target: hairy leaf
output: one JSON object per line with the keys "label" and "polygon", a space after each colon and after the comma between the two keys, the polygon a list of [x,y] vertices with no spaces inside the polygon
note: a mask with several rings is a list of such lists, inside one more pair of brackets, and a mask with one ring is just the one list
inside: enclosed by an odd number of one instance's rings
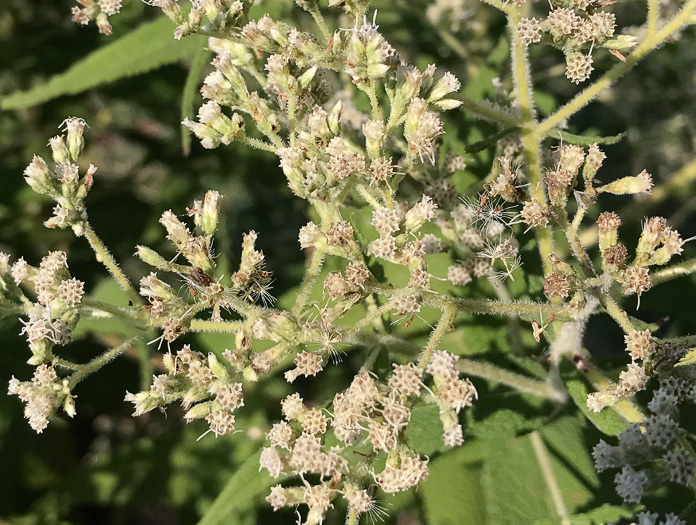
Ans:
{"label": "hairy leaf", "polygon": [[127,77],[138,75],[194,55],[199,48],[203,37],[189,37],[177,42],[172,35],[174,27],[169,18],[161,18],[142,25],[135,30],[113,42],[102,47],[76,63],[66,71],[53,77],[46,82],[24,91],[9,94],[0,100],[0,110],[11,110],[32,107],[64,95],[80,93],[92,88]]}

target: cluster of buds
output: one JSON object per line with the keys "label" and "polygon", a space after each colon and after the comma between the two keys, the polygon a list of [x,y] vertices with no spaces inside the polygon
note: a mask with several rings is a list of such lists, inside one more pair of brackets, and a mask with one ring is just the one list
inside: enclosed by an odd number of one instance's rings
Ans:
{"label": "cluster of buds", "polygon": [[93,183],[93,177],[97,168],[91,164],[84,175],[80,176],[80,169],[76,163],[84,147],[83,131],[86,124],[81,118],[67,118],[64,123],[66,134],[50,138],[49,145],[51,147],[54,164],[53,170],[49,167],[44,159],[36,155],[24,172],[25,180],[37,193],[51,197],[58,204],[53,208],[54,215],[43,224],[50,228],[65,228],[72,227],[76,235],[82,235],[85,227],[84,223],[87,217],[84,204],[84,200]]}
{"label": "cluster of buds", "polygon": [[13,377],[9,383],[8,394],[18,396],[21,401],[26,404],[24,414],[32,429],[41,434],[60,407],[70,418],[75,415],[75,406],[68,379],[61,379],[57,374],[53,366],[42,364],[35,369],[32,381],[22,382]]}
{"label": "cluster of buds", "polygon": [[74,6],[72,9],[72,18],[74,22],[83,25],[87,25],[90,21],[94,20],[98,28],[100,33],[107,35],[112,34],[112,28],[109,21],[110,16],[118,14],[122,6],[122,0],[76,0],[82,7]]}
{"label": "cluster of buds", "polygon": [[[696,472],[696,458],[692,449],[685,440],[686,432],[680,425],[679,405],[683,402],[696,403],[696,390],[692,382],[676,375],[669,375],[660,380],[660,387],[654,391],[652,399],[647,406],[651,413],[640,423],[630,424],[618,437],[618,444],[613,446],[602,440],[595,447],[593,453],[596,467],[599,472],[609,469],[621,469],[615,476],[616,491],[626,503],[640,503],[645,493],[670,481],[677,484],[690,486]],[[644,523],[655,523],[654,519]]]}
{"label": "cluster of buds", "polygon": [[626,264],[627,251],[626,247],[618,241],[618,229],[621,224],[620,216],[612,212],[604,212],[599,217],[597,221],[599,233],[599,243],[602,254],[605,271],[610,275],[622,283],[623,291],[625,295],[637,294],[640,302],[640,295],[651,288],[652,281],[648,267],[654,265],[663,265],[668,263],[674,256],[682,253],[684,241],[678,232],[667,225],[666,219],[659,217],[652,217],[645,220],[634,258],[632,263]]}
{"label": "cluster of buds", "polygon": [[180,5],[179,0],[146,0],[148,4],[158,8],[177,25],[173,35],[178,39],[193,34],[202,29],[219,32],[228,30],[234,27],[238,27],[248,21],[247,14],[252,2],[248,0],[190,0],[190,9],[186,9]]}
{"label": "cluster of buds", "polygon": [[[222,310],[243,309],[238,301],[254,302],[260,299],[264,304],[274,301],[270,295],[271,273],[265,269],[265,255],[255,248],[256,235],[253,231],[244,235],[239,270],[233,273],[228,284],[222,283],[222,276],[217,277],[215,271],[216,267],[212,251],[213,236],[217,228],[221,196],[215,191],[208,191],[203,200],[196,200],[191,208],[187,209],[188,216],[193,218],[194,226],[193,233],[172,211],[166,211],[159,220],[167,230],[167,236],[178,252],[188,261],[189,265],[178,264],[168,260],[151,248],[138,245],[136,253],[143,261],[159,270],[176,274],[185,279],[189,292],[188,297],[182,297],[173,287],[161,280],[153,273],[141,280],[140,293],[151,303],[146,307],[152,320],[164,320],[156,323],[163,326],[162,340],[171,343],[184,333],[193,314],[205,309],[212,309],[211,321],[222,321]],[[191,297],[196,304],[191,306]]]}
{"label": "cluster of buds", "polygon": [[[323,522],[326,512],[334,506],[333,501],[340,497],[346,501],[349,511],[359,516],[376,508],[374,493],[363,487],[376,485],[385,493],[400,492],[419,485],[428,475],[428,457],[421,457],[409,447],[404,431],[408,425],[413,407],[420,398],[439,407],[444,430],[443,442],[450,447],[463,443],[463,432],[456,416],[460,410],[471,405],[477,391],[469,381],[460,379],[456,366],[456,356],[437,351],[426,368],[433,381],[432,389],[424,384],[424,371],[412,363],[397,365],[385,385],[366,372],[357,375],[347,390],[335,396],[330,410],[308,408],[296,392],[282,401],[282,410],[285,420],[275,424],[267,435],[270,444],[261,453],[260,466],[276,478],[284,474],[299,476],[303,484],[299,487],[275,485],[267,499],[275,509],[303,504],[309,507],[304,525],[316,525]],[[319,482],[313,485],[307,481],[306,474],[319,475]],[[374,464],[386,459],[386,465],[377,473]]]}
{"label": "cluster of buds", "polygon": [[234,379],[242,376],[240,361],[235,354],[226,349],[221,360],[211,352],[207,357],[200,353],[191,350],[189,345],[186,345],[174,355],[170,352],[164,356],[163,363],[168,373],[155,376],[149,390],[135,394],[127,393],[125,400],[133,403],[135,408],[134,415],[139,416],[156,408],[163,408],[175,401],[181,401],[181,405],[186,411],[184,418],[187,423],[204,418],[209,425],[210,429],[216,436],[231,434],[235,429],[235,410],[244,405],[242,389],[242,384]]}
{"label": "cluster of buds", "polygon": [[84,282],[70,277],[67,265],[67,257],[64,251],[51,252],[41,260],[38,268],[30,266],[22,257],[9,268],[9,274],[17,287],[22,287],[35,297],[34,302],[23,294],[24,310],[28,318],[23,321],[22,334],[26,336],[32,355],[28,362],[33,365],[50,363],[53,358],[52,350],[55,345],[64,345],[71,341],[73,331],[80,317],[79,308],[84,292]]}
{"label": "cluster of buds", "polygon": [[618,58],[623,59],[619,51],[633,47],[636,42],[635,37],[624,35],[614,36],[616,25],[615,14],[600,9],[606,5],[594,0],[574,0],[569,2],[556,1],[550,4],[551,10],[547,18],[523,18],[516,27],[517,38],[526,46],[541,42],[559,49],[564,53],[566,61],[566,77],[576,84],[586,81],[593,70],[592,49],[605,48]]}

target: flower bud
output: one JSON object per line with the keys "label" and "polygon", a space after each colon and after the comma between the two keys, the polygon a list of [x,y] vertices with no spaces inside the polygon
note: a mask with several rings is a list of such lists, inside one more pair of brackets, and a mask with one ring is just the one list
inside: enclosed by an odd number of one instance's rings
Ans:
{"label": "flower bud", "polygon": [[597,193],[609,193],[619,195],[645,193],[650,194],[653,186],[652,176],[644,169],[639,175],[630,177],[625,177],[614,181],[597,189]]}
{"label": "flower bud", "polygon": [[184,419],[188,422],[206,417],[213,411],[214,407],[214,401],[207,401],[209,402],[198,403],[188,410],[184,416]]}
{"label": "flower bud", "polygon": [[32,189],[40,194],[49,195],[57,193],[58,191],[49,169],[46,163],[41,157],[34,155],[33,160],[25,170],[24,173],[25,179]]}
{"label": "flower bud", "polygon": [[216,191],[208,191],[205,196],[202,209],[201,218],[201,230],[206,235],[213,235],[217,228],[220,203],[220,194]]}
{"label": "flower bud", "polygon": [[462,85],[457,78],[451,73],[447,72],[436,83],[433,87],[427,99],[430,104],[440,100],[449,94],[458,91]]}
{"label": "flower bud", "polygon": [[156,392],[150,391],[144,391],[136,394],[129,393],[128,391],[125,397],[125,401],[133,403],[135,408],[133,415],[135,416],[139,416],[156,408],[163,402],[162,396]]}
{"label": "flower bud", "polygon": [[218,360],[217,356],[213,353],[209,353],[208,358],[208,364],[216,378],[223,381],[227,381],[231,380],[230,374],[225,366]]}
{"label": "flower bud", "polygon": [[329,128],[333,134],[337,136],[340,135],[341,129],[341,125],[343,109],[343,104],[340,99],[334,106],[331,111],[329,115],[327,120]]}
{"label": "flower bud", "polygon": [[379,158],[382,145],[384,141],[386,128],[384,122],[380,120],[369,120],[361,127],[366,140],[366,148],[370,158]]}
{"label": "flower bud", "polygon": [[76,162],[82,151],[85,143],[83,135],[84,128],[86,124],[84,120],[79,118],[72,117],[67,119],[62,123],[66,126],[67,136],[67,147],[71,158],[73,162]]}
{"label": "flower bud", "polygon": [[608,49],[613,49],[618,50],[627,49],[633,47],[637,44],[637,37],[630,35],[623,35],[623,34],[605,41],[602,45],[602,47],[606,47]]}
{"label": "flower bud", "polygon": [[57,164],[59,164],[70,161],[70,153],[66,144],[63,136],[56,136],[49,139],[49,145],[51,148],[54,161]]}
{"label": "flower bud", "polygon": [[169,262],[159,254],[155,251],[148,247],[140,245],[136,246],[136,254],[142,261],[151,266],[155,267],[159,269],[165,269],[169,267]]}
{"label": "flower bud", "polygon": [[299,88],[303,89],[307,87],[314,78],[317,71],[317,66],[313,66],[304,72],[298,79]]}

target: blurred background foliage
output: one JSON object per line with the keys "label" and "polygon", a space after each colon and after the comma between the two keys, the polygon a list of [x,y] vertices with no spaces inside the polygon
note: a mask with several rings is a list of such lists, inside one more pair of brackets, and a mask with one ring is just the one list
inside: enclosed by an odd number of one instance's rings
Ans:
{"label": "blurred background foliage", "polygon": [[[136,243],[162,248],[164,236],[156,220],[166,208],[179,212],[210,188],[225,194],[222,230],[215,243],[222,265],[237,258],[243,231],[255,229],[275,277],[273,294],[283,302],[302,276],[304,260],[297,243],[297,231],[308,220],[304,203],[292,197],[274,157],[236,144],[209,152],[183,138],[179,121],[201,101],[195,89],[209,69],[206,51],[193,44],[183,60],[140,74],[21,109],[0,111],[0,250],[35,263],[50,249],[68,250],[71,273],[87,282],[87,291],[110,301],[126,301],[104,275],[85,242],[66,231],[46,230],[41,224],[50,213],[50,205],[27,187],[21,174],[34,153],[46,154],[46,142],[66,116],[80,116],[88,121],[86,160],[100,167],[89,200],[90,219],[130,276],[137,282],[148,270],[132,256]],[[19,401],[0,394],[0,521],[21,524],[185,524],[198,522],[239,524],[295,522],[291,512],[274,514],[262,502],[272,479],[257,473],[256,453],[271,422],[279,416],[278,401],[290,388],[277,377],[264,381],[248,395],[235,436],[197,440],[204,430],[200,424],[184,425],[176,408],[134,419],[122,396],[144,386],[160,363],[152,347],[122,358],[79,386],[75,419],[56,419],[42,435],[35,435],[23,419]],[[384,499],[389,524],[553,524],[555,515],[531,448],[530,432],[541,433],[575,523],[605,523],[629,516],[632,510],[620,506],[608,479],[595,473],[588,452],[601,436],[572,403],[560,408],[495,384],[475,379],[481,399],[467,415],[467,445],[443,455],[420,429],[439,422],[436,414],[415,412],[408,439],[424,453],[432,454],[431,476],[419,492]],[[602,136],[624,134],[621,141],[606,148],[608,159],[599,175],[606,180],[649,170],[659,185],[696,157],[696,53],[693,30],[689,30],[653,54],[570,122],[569,132]],[[432,62],[460,77],[468,97],[478,100],[509,90],[508,43],[504,17],[477,1],[376,0],[382,34],[409,60],[423,68]],[[0,4],[0,106],[5,95],[38,86],[101,47],[156,18],[157,12],[138,1],[129,1],[120,15],[112,18],[115,34],[109,38],[70,22],[70,0],[3,0]],[[525,327],[523,341],[513,341],[505,320],[464,317],[444,344],[449,351],[482,357],[532,377],[543,377],[544,346],[535,343]],[[672,282],[644,295],[640,317],[660,325],[660,335],[693,333],[694,278]],[[620,207],[634,219],[624,233],[637,239],[642,215],[663,213],[685,238],[696,235],[696,194],[688,184],[676,186],[663,200],[626,205],[626,199],[607,199],[593,212]],[[561,54],[535,47],[531,54],[539,113],[549,113],[580,90],[564,78]],[[28,354],[17,319],[0,320],[0,386],[14,376],[29,377]],[[357,352],[346,356],[342,367],[329,367],[318,379],[296,383],[305,398],[322,404],[347,384],[366,356]],[[585,345],[602,363],[619,368],[625,360],[621,332],[600,317],[590,323]],[[497,129],[463,112],[449,112],[445,145],[462,154],[465,146],[495,134]],[[84,333],[65,350],[75,360],[86,361],[117,339],[128,327],[102,325],[98,336]],[[489,172],[496,146],[466,156],[469,167],[453,179],[458,189],[476,191]],[[524,250],[527,275],[511,285],[515,298],[542,298],[536,250],[529,235]],[[620,25],[641,24],[646,13],[636,2],[618,2],[614,8]],[[253,9],[279,18],[297,16],[291,0],[263,0]],[[233,343],[220,336],[186,336],[198,350],[219,352]],[[430,328],[417,320],[409,334],[425,341]],[[652,507],[665,510],[685,495],[677,492]],[[607,53],[594,64],[600,73],[617,60]],[[344,521],[339,511],[330,518],[332,524]]]}

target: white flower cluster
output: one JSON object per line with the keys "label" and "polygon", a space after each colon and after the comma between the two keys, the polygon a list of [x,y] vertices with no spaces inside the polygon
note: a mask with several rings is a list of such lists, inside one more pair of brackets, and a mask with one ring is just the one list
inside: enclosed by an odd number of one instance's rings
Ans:
{"label": "white flower cluster", "polygon": [[[260,466],[275,477],[285,474],[298,475],[304,484],[299,487],[274,486],[268,499],[275,509],[303,504],[309,507],[305,523],[309,525],[321,523],[327,510],[333,506],[333,499],[343,497],[351,510],[358,515],[373,510],[376,504],[373,496],[362,486],[374,483],[387,493],[400,492],[416,486],[428,476],[428,458],[421,457],[409,447],[404,432],[410,420],[412,408],[423,392],[427,392],[426,401],[437,404],[444,429],[443,441],[450,446],[460,445],[463,440],[462,428],[457,419],[457,413],[472,403],[477,391],[468,380],[460,379],[456,367],[457,357],[439,350],[433,356],[425,370],[433,379],[432,389],[425,386],[423,370],[411,363],[396,365],[387,383],[381,383],[367,372],[356,375],[347,391],[335,395],[330,409],[308,408],[296,392],[282,401],[282,410],[285,420],[275,424],[267,435],[270,444],[261,454]],[[377,473],[372,460],[380,455],[386,457],[386,465]],[[306,474],[319,475],[319,484],[312,485],[307,479]],[[338,440],[338,444],[330,445],[329,432]]]}

